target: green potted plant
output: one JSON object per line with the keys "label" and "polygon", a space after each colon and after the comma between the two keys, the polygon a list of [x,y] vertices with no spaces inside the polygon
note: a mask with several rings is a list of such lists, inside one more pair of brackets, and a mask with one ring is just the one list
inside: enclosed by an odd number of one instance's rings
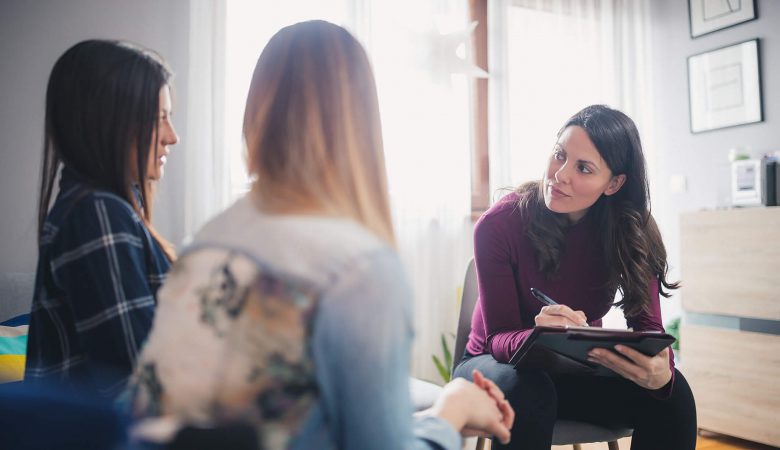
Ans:
{"label": "green potted plant", "polygon": [[[432,360],[440,376],[445,384],[451,380],[452,356],[449,345],[444,333],[442,333],[441,337],[442,359],[435,355],[432,355]],[[451,338],[455,340],[455,334],[450,333]]]}
{"label": "green potted plant", "polygon": [[672,336],[676,339],[674,343],[671,346],[674,356],[675,364],[678,364],[680,359],[680,346],[679,348],[680,340],[680,327],[681,319],[682,318],[678,317],[666,323],[665,328],[666,332]]}

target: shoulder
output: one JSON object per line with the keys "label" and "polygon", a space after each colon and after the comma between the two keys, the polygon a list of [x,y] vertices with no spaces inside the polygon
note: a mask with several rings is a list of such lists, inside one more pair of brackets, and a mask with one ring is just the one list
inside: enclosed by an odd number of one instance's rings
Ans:
{"label": "shoulder", "polygon": [[382,241],[360,225],[349,219],[318,216],[286,215],[273,215],[261,212],[246,195],[207,224],[200,230],[184,253],[203,247],[219,247],[237,250],[248,254],[264,265],[300,278],[309,279],[318,283],[327,283],[370,254],[384,250],[391,251]]}
{"label": "shoulder", "polygon": [[58,197],[53,206],[49,215],[51,221],[57,221],[61,222],[77,220],[100,220],[104,218],[138,224],[143,222],[128,201],[114,194],[107,191],[83,188],[68,192]]}
{"label": "shoulder", "polygon": [[475,235],[486,233],[490,233],[511,231],[514,234],[526,227],[527,223],[527,215],[520,201],[526,193],[511,192],[505,196],[484,213],[479,219],[475,225]]}
{"label": "shoulder", "polygon": [[129,203],[120,197],[105,191],[83,189],[67,193],[57,198],[46,220],[41,241],[43,245],[52,245],[67,250],[85,243],[103,239],[103,244],[125,241],[137,247],[143,246],[144,228],[143,222]]}
{"label": "shoulder", "polygon": [[77,222],[99,222],[104,221],[108,224],[115,223],[133,225],[143,223],[129,202],[116,195],[106,191],[82,189],[70,192],[57,199],[49,215],[49,221],[58,223]]}
{"label": "shoulder", "polygon": [[413,332],[413,310],[412,305],[413,293],[402,264],[395,252],[386,249],[373,252],[355,260],[348,266],[324,289],[318,311],[318,320],[319,337],[330,336],[336,339],[325,339],[337,346],[338,352],[355,350],[355,341],[360,340],[362,346],[368,345],[376,358],[386,361],[393,359],[389,356],[402,346],[400,339],[412,338]]}

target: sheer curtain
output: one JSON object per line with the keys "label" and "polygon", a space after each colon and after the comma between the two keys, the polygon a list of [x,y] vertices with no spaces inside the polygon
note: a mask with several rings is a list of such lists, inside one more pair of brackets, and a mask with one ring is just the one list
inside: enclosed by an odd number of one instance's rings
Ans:
{"label": "sheer curtain", "polygon": [[360,2],[358,9],[362,13],[351,26],[368,50],[376,75],[382,120],[391,202],[399,253],[408,273],[415,295],[415,324],[416,338],[412,358],[412,371],[416,376],[435,381],[439,378],[431,360],[431,354],[441,355],[440,339],[443,334],[452,347],[454,340],[451,335],[456,329],[459,295],[468,260],[472,253],[470,211],[470,76],[479,73],[468,63],[469,35],[468,10],[466,1],[423,2],[404,0],[391,2]]}
{"label": "sheer curtain", "polygon": [[[435,381],[438,377],[430,356],[440,353],[440,337],[443,333],[449,341],[456,328],[460,287],[471,251],[470,194],[470,76],[480,73],[469,62],[468,3],[462,0],[377,2],[368,0],[303,0],[292,3],[250,0],[219,2],[192,0],[192,48],[190,72],[206,74],[193,78],[189,91],[197,102],[191,102],[189,114],[200,119],[192,121],[192,137],[188,131],[188,153],[196,143],[199,147],[191,156],[194,170],[187,170],[188,186],[195,189],[187,199],[190,230],[196,229],[209,216],[224,208],[248,188],[241,131],[244,103],[254,65],[267,40],[282,27],[302,20],[323,19],[345,26],[364,44],[373,66],[377,82],[393,217],[397,235],[398,251],[407,270],[415,296],[415,340],[411,367],[416,376]],[[214,76],[215,64],[225,68],[221,78]],[[216,200],[199,204],[200,194]],[[209,183],[201,186],[203,176]],[[211,13],[206,6],[219,10]],[[218,192],[208,191],[216,185]]]}
{"label": "sheer curtain", "polygon": [[225,112],[225,18],[225,3],[208,0],[190,0],[190,11],[188,89],[186,142],[188,147],[184,153],[185,178],[184,183],[184,231],[185,241],[211,217],[229,204],[229,161],[224,157],[225,147],[224,139],[227,127]]}
{"label": "sheer curtain", "polygon": [[[498,0],[490,3],[490,51],[491,159],[491,182],[493,190],[540,177],[557,132],[568,117],[588,104],[603,103],[624,111],[635,120],[645,141],[652,137],[652,97],[649,80],[650,43],[649,4],[646,0]],[[648,145],[646,151],[652,151],[652,145]]]}
{"label": "sheer curtain", "polygon": [[[563,123],[574,113],[589,104],[602,103],[623,111],[635,121],[639,129],[648,162],[651,181],[653,177],[653,150],[652,97],[650,77],[649,1],[645,0],[497,0],[489,2],[489,57],[491,80],[489,89],[490,127],[490,174],[492,201],[501,197],[501,188],[514,187],[523,182],[541,178],[558,131]],[[605,319],[605,326],[624,327],[625,323],[619,311],[613,311]]]}

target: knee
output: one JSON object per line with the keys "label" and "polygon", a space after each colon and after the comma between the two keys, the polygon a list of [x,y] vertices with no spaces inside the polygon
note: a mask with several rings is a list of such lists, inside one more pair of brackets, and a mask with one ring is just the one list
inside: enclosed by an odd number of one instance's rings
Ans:
{"label": "knee", "polygon": [[695,424],[696,420],[696,409],[694,396],[687,381],[680,371],[675,368],[674,383],[669,401],[669,406],[671,411],[667,412],[671,414],[678,420],[685,422],[691,422]]}
{"label": "knee", "polygon": [[537,424],[546,423],[554,423],[557,416],[557,392],[551,379],[545,372],[528,370],[518,371],[513,371],[496,382],[503,390],[507,399],[515,410],[518,420],[532,422]]}
{"label": "knee", "polygon": [[471,373],[474,368],[479,368],[474,365],[470,360],[466,360],[457,364],[454,369],[452,373],[452,378],[463,378],[470,381],[473,381],[472,373]]}
{"label": "knee", "polygon": [[652,422],[662,421],[669,427],[680,430],[695,429],[696,425],[696,414],[695,401],[691,390],[685,378],[680,372],[675,369],[674,379],[671,393],[669,397],[665,399],[654,399],[640,411],[640,417],[644,420]]}
{"label": "knee", "polygon": [[528,370],[517,371],[508,365],[508,370],[493,370],[484,375],[490,379],[503,391],[506,398],[514,409],[516,414],[515,423],[521,422],[536,425],[554,423],[557,417],[557,392],[554,384],[548,374],[542,371]]}
{"label": "knee", "polygon": [[516,370],[511,365],[499,363],[487,356],[482,355],[466,361],[458,366],[453,374],[457,377],[461,377],[471,380],[471,371],[475,369],[479,370],[502,390],[505,396],[515,410],[518,417],[531,417],[535,420],[543,421],[554,420],[557,414],[557,393],[553,381],[546,372],[535,370]]}

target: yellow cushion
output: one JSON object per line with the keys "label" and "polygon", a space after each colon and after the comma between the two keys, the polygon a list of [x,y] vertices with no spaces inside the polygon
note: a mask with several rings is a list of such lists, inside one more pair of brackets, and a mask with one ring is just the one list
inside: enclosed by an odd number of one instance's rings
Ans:
{"label": "yellow cushion", "polygon": [[0,383],[16,381],[22,380],[24,375],[25,362],[26,356],[24,355],[0,355]]}

